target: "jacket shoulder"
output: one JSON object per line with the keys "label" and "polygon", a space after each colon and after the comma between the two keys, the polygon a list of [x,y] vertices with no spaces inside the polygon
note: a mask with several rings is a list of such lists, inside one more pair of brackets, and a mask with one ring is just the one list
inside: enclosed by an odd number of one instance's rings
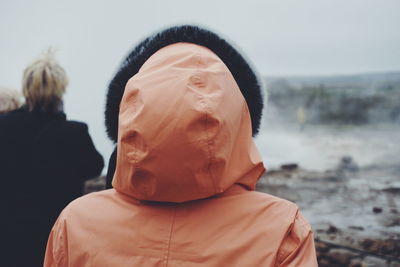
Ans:
{"label": "jacket shoulder", "polygon": [[64,209],[62,213],[65,218],[72,216],[81,216],[82,220],[87,214],[88,216],[87,210],[99,210],[99,207],[102,207],[102,210],[109,208],[111,210],[115,209],[115,205],[118,201],[120,197],[115,195],[119,194],[113,189],[107,189],[109,190],[104,190],[87,194],[75,199],[68,204]]}
{"label": "jacket shoulder", "polygon": [[236,216],[236,219],[245,220],[242,218],[252,218],[252,222],[264,225],[259,229],[271,230],[269,227],[276,226],[284,232],[291,227],[299,210],[298,206],[292,202],[269,194],[255,191],[250,191],[238,186],[234,186],[234,188],[230,189],[212,204],[222,208],[232,210],[232,216]]}
{"label": "jacket shoulder", "polygon": [[60,121],[50,126],[49,133],[50,134],[56,133],[60,135],[61,136],[68,136],[77,138],[88,135],[89,132],[87,124],[82,122],[65,120],[67,121]]}
{"label": "jacket shoulder", "polygon": [[278,211],[283,211],[281,212],[285,214],[292,213],[296,213],[299,209],[299,207],[294,203],[288,200],[271,195],[266,193],[255,191],[249,191],[246,193],[247,197],[252,199],[257,202],[261,205],[267,206],[272,209],[274,209]]}
{"label": "jacket shoulder", "polygon": [[288,200],[266,193],[257,191],[248,191],[248,195],[249,194],[253,197],[263,201],[270,202],[278,204],[282,204],[289,205],[295,207],[297,207],[298,206],[294,203]]}
{"label": "jacket shoulder", "polygon": [[0,125],[3,124],[8,123],[12,123],[19,118],[25,117],[24,114],[20,114],[15,112],[8,112],[10,113],[0,114]]}
{"label": "jacket shoulder", "polygon": [[[277,266],[318,266],[316,261],[315,248],[313,240],[313,234],[311,226],[309,222],[302,214],[298,206],[293,202],[271,195],[259,192],[249,192],[249,195],[261,202],[267,207],[264,211],[276,218],[282,228],[286,230],[277,252]],[[304,257],[298,256],[296,255],[304,255]]]}
{"label": "jacket shoulder", "polygon": [[88,130],[88,125],[86,123],[78,121],[67,120],[66,122],[65,120],[65,125],[69,126],[69,127],[77,129],[77,130],[86,131]]}

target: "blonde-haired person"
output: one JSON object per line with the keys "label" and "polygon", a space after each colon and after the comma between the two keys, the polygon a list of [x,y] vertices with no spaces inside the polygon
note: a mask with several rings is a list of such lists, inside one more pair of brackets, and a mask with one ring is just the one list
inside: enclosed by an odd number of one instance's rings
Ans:
{"label": "blonde-haired person", "polygon": [[62,101],[68,82],[67,74],[54,57],[53,52],[49,50],[33,61],[24,71],[22,85],[25,104],[20,108],[0,116],[0,167],[3,186],[0,203],[2,212],[1,229],[2,243],[6,245],[1,261],[4,266],[42,266],[44,254],[48,234],[58,214],[68,202],[82,195],[84,181],[100,174],[103,167],[103,159],[96,149],[89,134],[87,125],[81,122],[67,120],[62,107]]}
{"label": "blonde-haired person", "polygon": [[0,88],[0,114],[3,114],[19,108],[22,104],[22,96],[18,91],[14,89],[4,88]]}
{"label": "blonde-haired person", "polygon": [[55,59],[53,50],[49,48],[43,55],[32,62],[25,70],[23,76],[23,93],[26,99],[26,106],[29,111],[37,111],[53,113],[62,110],[62,98],[68,84],[68,79],[65,70],[58,63]]}

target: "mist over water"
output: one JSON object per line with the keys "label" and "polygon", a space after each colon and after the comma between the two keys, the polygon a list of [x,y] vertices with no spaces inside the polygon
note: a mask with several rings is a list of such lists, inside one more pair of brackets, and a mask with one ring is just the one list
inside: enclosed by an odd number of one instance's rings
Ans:
{"label": "mist over water", "polygon": [[271,124],[260,131],[259,135],[256,139],[256,143],[262,156],[267,168],[279,168],[281,164],[297,163],[300,167],[311,170],[323,171],[336,168],[343,157],[349,156],[360,166],[400,164],[400,160],[397,156],[400,150],[400,125],[393,125],[389,124],[379,125],[353,126],[335,126],[307,125],[302,131],[298,125],[275,125]]}
{"label": "mist over water", "polygon": [[325,170],[335,168],[342,157],[350,157],[360,166],[396,164],[400,164],[396,156],[400,149],[400,137],[398,133],[400,129],[400,71],[391,73],[369,74],[348,76],[308,77],[294,77],[266,78],[269,95],[263,120],[263,126],[259,136],[256,141],[267,165],[274,168],[286,163],[296,163],[304,168],[312,170]]}

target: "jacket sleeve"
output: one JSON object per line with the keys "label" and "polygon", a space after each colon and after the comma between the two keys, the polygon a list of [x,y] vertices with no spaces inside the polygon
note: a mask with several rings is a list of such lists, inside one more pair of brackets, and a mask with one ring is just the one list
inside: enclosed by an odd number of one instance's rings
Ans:
{"label": "jacket sleeve", "polygon": [[50,233],[46,249],[44,262],[43,267],[68,267],[68,243],[66,227],[66,222],[63,216],[62,212],[60,216],[57,220]]}
{"label": "jacket sleeve", "polygon": [[92,140],[89,134],[87,125],[82,123],[80,126],[80,134],[78,138],[76,138],[75,148],[78,150],[74,152],[75,156],[75,160],[77,160],[76,166],[79,171],[78,176],[85,180],[96,177],[96,176],[100,175],[104,165],[103,157],[101,155],[96,149]]}
{"label": "jacket sleeve", "polygon": [[116,145],[115,148],[113,152],[110,157],[108,167],[106,179],[106,189],[108,189],[112,188],[112,182],[116,167],[117,148],[117,146]]}
{"label": "jacket sleeve", "polygon": [[308,222],[302,215],[298,210],[295,219],[287,235],[283,241],[278,252],[276,267],[317,267],[318,265],[316,255],[314,242],[313,235],[310,224]]}

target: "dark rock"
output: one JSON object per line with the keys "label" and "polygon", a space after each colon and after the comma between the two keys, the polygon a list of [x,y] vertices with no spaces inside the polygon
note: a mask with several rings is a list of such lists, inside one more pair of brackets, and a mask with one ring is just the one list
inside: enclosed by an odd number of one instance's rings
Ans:
{"label": "dark rock", "polygon": [[332,225],[330,225],[326,232],[326,233],[330,234],[334,234],[338,232],[338,228]]}
{"label": "dark rock", "polygon": [[362,231],[364,230],[364,227],[358,226],[349,226],[348,228],[355,230]]}
{"label": "dark rock", "polygon": [[330,247],[328,246],[329,245],[323,242],[316,242],[316,244],[315,244],[317,252],[324,252],[322,253],[329,251]]}
{"label": "dark rock", "polygon": [[380,207],[373,207],[373,210],[371,210],[375,213],[380,213],[384,210]]}
{"label": "dark rock", "polygon": [[362,240],[359,242],[362,248],[368,250],[374,245],[375,241],[371,239],[366,239]]}
{"label": "dark rock", "polygon": [[322,259],[318,259],[318,266],[321,267],[343,267],[343,266],[339,264],[334,262],[330,259],[326,258],[320,258]]}
{"label": "dark rock", "polygon": [[384,188],[382,191],[389,193],[396,194],[400,193],[400,187],[387,187],[389,188]]}
{"label": "dark rock", "polygon": [[385,254],[386,255],[400,256],[400,245],[399,240],[389,239],[388,240],[384,240],[381,245],[381,253]]}
{"label": "dark rock", "polygon": [[327,267],[332,266],[329,264],[331,264],[330,260],[323,258],[322,259],[318,259],[318,263],[319,267]]}
{"label": "dark rock", "polygon": [[360,169],[359,168],[358,165],[354,162],[353,158],[349,156],[346,156],[342,157],[339,164],[337,168],[339,171],[356,172]]}
{"label": "dark rock", "polygon": [[329,258],[330,258],[335,262],[341,265],[342,266],[346,266],[350,263],[350,259],[354,257],[358,256],[358,255],[348,250],[340,248],[334,248],[336,249],[331,249],[329,253]]}
{"label": "dark rock", "polygon": [[361,259],[357,258],[351,260],[349,265],[347,266],[352,267],[363,267],[367,266]]}
{"label": "dark rock", "polygon": [[395,258],[400,258],[400,243],[398,238],[394,237],[395,238],[383,239],[371,239],[369,238],[362,240],[359,241],[359,245],[361,246],[361,249],[371,253],[378,254],[384,256],[389,256]]}
{"label": "dark rock", "polygon": [[292,164],[285,164],[281,165],[281,169],[284,170],[289,171],[293,171],[297,169],[298,169],[298,164],[294,163],[290,163]]}

